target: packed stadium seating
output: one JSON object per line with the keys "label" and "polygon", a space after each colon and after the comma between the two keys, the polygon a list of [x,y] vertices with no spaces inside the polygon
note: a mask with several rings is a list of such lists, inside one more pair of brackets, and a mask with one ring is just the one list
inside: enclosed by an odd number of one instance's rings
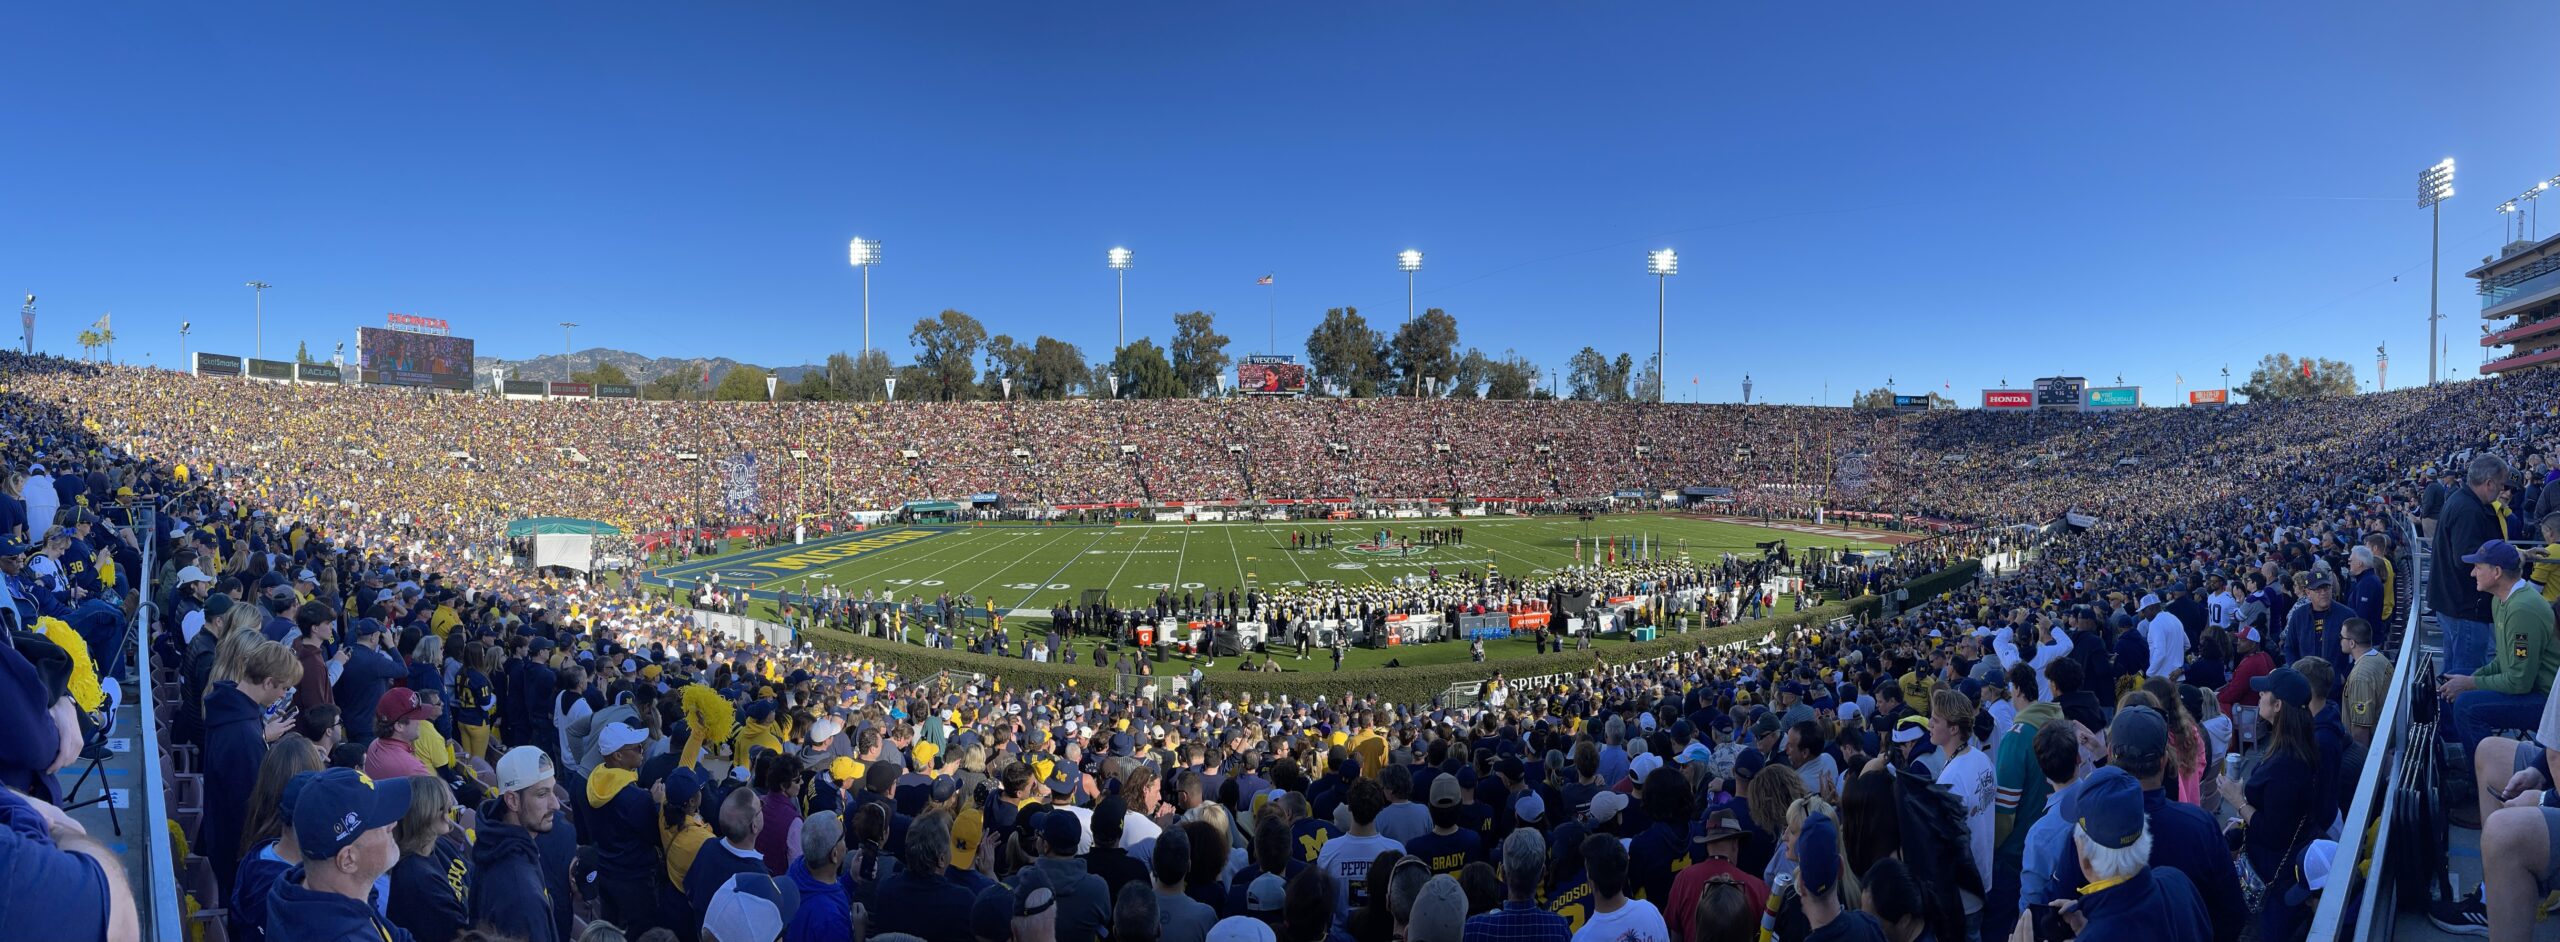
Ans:
{"label": "packed stadium seating", "polygon": [[[341,868],[397,857],[386,917],[354,904],[346,917],[425,933],[485,922],[509,937],[572,938],[582,919],[678,930],[743,924],[740,882],[689,886],[684,873],[766,873],[814,898],[862,902],[874,933],[953,939],[956,906],[1069,897],[1083,935],[1011,932],[1016,940],[1086,939],[1113,918],[1086,868],[1154,862],[1160,897],[1196,897],[1208,917],[1258,918],[1256,877],[1298,873],[1258,939],[1393,939],[1399,914],[1436,939],[1461,920],[1511,917],[1491,883],[1460,891],[1468,864],[1512,863],[1542,940],[1598,920],[1618,893],[1658,902],[1682,931],[1751,932],[1765,911],[1783,942],[1805,938],[1802,890],[1734,909],[1733,925],[1691,924],[1673,887],[1731,872],[1735,886],[1822,886],[1839,871],[1907,882],[1913,917],[1941,939],[1970,938],[1963,899],[1990,899],[1989,926],[2017,920],[2019,864],[1986,840],[1996,777],[2002,814],[2046,814],[2032,763],[1974,761],[2026,747],[2021,724],[2078,725],[2062,756],[2106,761],[2111,779],[2146,773],[2203,828],[2211,853],[2174,864],[2211,938],[2287,937],[2314,904],[2291,892],[2317,830],[2265,826],[2340,814],[2356,775],[2308,720],[2272,705],[2266,738],[2245,727],[2269,659],[2236,657],[2244,633],[2315,675],[2344,656],[2310,587],[2353,579],[2352,613],[2372,623],[2410,607],[2417,582],[2408,521],[2439,472],[2517,471],[2488,479],[2500,525],[2524,532],[2560,449],[2560,371],[2338,399],[2098,415],[1886,414],[1811,407],[1367,400],[807,405],[539,402],[209,379],[0,354],[0,461],[24,514],[58,494],[98,567],[46,542],[9,607],[51,615],[151,588],[148,695],[178,719],[147,736],[195,785],[162,787],[187,844],[196,923],[290,939],[307,911],[275,849],[240,829],[307,767],[344,764],[413,792],[400,855],[336,850]],[[1883,511],[2001,528],[2081,513],[2013,571],[1897,612],[1616,659],[1555,653],[1515,685],[1493,670],[1480,701],[1391,702],[1344,683],[1319,701],[1197,691],[1150,698],[1085,687],[901,671],[897,655],[706,636],[688,611],[622,583],[507,567],[487,554],[507,518],[588,515],[640,526],[694,519],[718,466],[751,454],[762,514],[829,513],[989,491],[1054,502],[1474,495],[1578,499],[1633,487],[1730,486],[1740,512]],[[1388,911],[1409,866],[1367,880],[1368,863],[1462,832],[1478,843],[1450,852],[1454,910]],[[522,802],[492,796],[556,778],[567,807],[549,825],[596,892],[569,889],[569,866],[542,868]],[[2257,576],[2267,588],[2210,615],[2160,623],[2147,596]],[[2208,815],[2256,815],[2242,860],[2274,901],[2253,918]],[[52,796],[52,750],[0,750],[0,773]],[[1950,540],[1897,559],[1895,574],[1915,577],[1984,545]],[[302,800],[340,809],[367,801],[349,777],[307,780]],[[424,911],[453,871],[487,904]],[[1687,577],[1633,566],[1590,574],[1596,587]],[[2366,595],[2374,558],[2399,564],[2391,604]],[[110,527],[148,507],[175,525],[123,536]],[[2028,891],[2104,893],[2055,869]],[[1460,783],[1440,820],[1410,803]],[[454,801],[477,809],[476,829],[446,825]],[[2339,669],[2319,696],[2360,696]],[[2298,706],[2291,678],[2263,694]],[[1421,853],[1417,887],[1444,861]],[[21,636],[20,657],[54,658]]]}

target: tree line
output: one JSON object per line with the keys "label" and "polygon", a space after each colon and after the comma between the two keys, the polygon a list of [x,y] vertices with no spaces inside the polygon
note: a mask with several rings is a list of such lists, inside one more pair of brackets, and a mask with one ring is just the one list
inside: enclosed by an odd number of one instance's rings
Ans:
{"label": "tree line", "polygon": [[[1231,339],[1217,331],[1214,312],[1176,313],[1172,340],[1164,347],[1143,336],[1093,361],[1077,345],[1044,335],[1025,340],[989,332],[979,320],[961,311],[947,310],[916,322],[908,336],[914,361],[895,365],[883,350],[834,354],[772,392],[782,401],[877,401],[887,397],[887,380],[894,377],[899,400],[978,401],[1012,398],[1054,400],[1072,397],[1166,399],[1218,395],[1234,361],[1226,350]],[[1355,307],[1331,308],[1305,341],[1313,395],[1335,388],[1356,397],[1431,395],[1473,399],[1553,399],[1560,390],[1543,384],[1543,369],[1513,349],[1494,354],[1461,345],[1456,317],[1433,307],[1388,333],[1371,326]],[[1573,359],[1569,396],[1604,402],[1651,399],[1660,382],[1649,357],[1640,373],[1625,352],[1610,360],[1588,346]],[[767,398],[766,369],[740,366],[707,385],[699,375],[680,370],[640,383],[643,398],[758,402]],[[577,383],[630,384],[627,373],[609,363],[571,375]]]}

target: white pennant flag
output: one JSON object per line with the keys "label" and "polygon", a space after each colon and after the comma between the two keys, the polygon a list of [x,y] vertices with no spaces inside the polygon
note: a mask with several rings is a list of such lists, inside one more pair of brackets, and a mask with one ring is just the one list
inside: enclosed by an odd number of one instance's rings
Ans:
{"label": "white pennant flag", "polygon": [[775,397],[778,386],[778,376],[773,375],[769,375],[765,378],[768,392],[768,400],[772,401]]}
{"label": "white pennant flag", "polygon": [[1012,383],[1010,377],[1005,377],[1000,380],[1004,398],[1009,400]]}
{"label": "white pennant flag", "polygon": [[895,389],[897,381],[896,377],[893,376],[884,378],[884,384],[886,391],[886,397],[894,401],[895,395]]}

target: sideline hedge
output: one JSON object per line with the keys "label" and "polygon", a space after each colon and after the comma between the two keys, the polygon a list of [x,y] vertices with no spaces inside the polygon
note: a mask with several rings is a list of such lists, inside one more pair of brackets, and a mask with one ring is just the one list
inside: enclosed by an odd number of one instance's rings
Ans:
{"label": "sideline hedge", "polygon": [[[1811,609],[1682,634],[1667,634],[1649,643],[1598,642],[1590,652],[1569,651],[1483,663],[1464,662],[1400,668],[1376,668],[1338,673],[1322,669],[1259,673],[1236,670],[1242,659],[1224,658],[1204,675],[1212,692],[1250,691],[1256,694],[1287,694],[1299,700],[1357,692],[1409,703],[1429,702],[1455,683],[1488,679],[1496,669],[1513,678],[1568,672],[1588,668],[1594,655],[1607,664],[1623,664],[1767,635],[1771,631],[1875,612],[1882,604],[1878,597],[1829,602]],[[1073,680],[1079,690],[1112,690],[1114,672],[1087,665],[1040,664],[1020,659],[923,648],[821,628],[803,632],[816,646],[886,661],[907,676],[925,676],[944,669],[991,675],[1010,687],[1063,685]],[[1909,583],[1914,602],[1968,583],[1980,570],[1979,561],[1966,561]],[[1188,673],[1188,662],[1170,659],[1161,665],[1167,673]]]}

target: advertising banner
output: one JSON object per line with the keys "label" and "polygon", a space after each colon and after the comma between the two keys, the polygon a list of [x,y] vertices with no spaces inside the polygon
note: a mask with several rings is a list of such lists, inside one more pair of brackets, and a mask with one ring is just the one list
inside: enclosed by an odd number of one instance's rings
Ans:
{"label": "advertising banner", "polygon": [[2211,405],[2216,406],[2227,405],[2229,401],[2229,393],[2227,389],[2192,390],[2188,395],[2190,405]]}
{"label": "advertising banner", "polygon": [[242,357],[198,352],[194,354],[195,368],[198,375],[211,376],[240,376],[244,371],[244,363]]}
{"label": "advertising banner", "polygon": [[366,383],[468,390],[472,385],[474,345],[472,339],[388,329],[367,327],[358,329],[361,377]]}
{"label": "advertising banner", "polygon": [[1546,611],[1519,613],[1509,616],[1510,627],[1516,630],[1540,629],[1548,627],[1553,613]]}
{"label": "advertising banner", "polygon": [[2136,386],[2118,387],[2092,387],[2086,389],[2083,408],[2088,411],[2116,411],[2134,409],[2140,407],[2140,387]]}
{"label": "advertising banner", "polygon": [[343,383],[343,373],[339,367],[327,364],[312,364],[307,363],[296,365],[296,378],[303,382],[335,384]]}
{"label": "advertising banner", "polygon": [[295,376],[294,364],[290,362],[255,359],[246,360],[248,375],[253,378],[272,380],[291,381]]}
{"label": "advertising banner", "polygon": [[1984,409],[2033,409],[2036,404],[2035,394],[2028,390],[1998,389],[1984,389],[1982,393],[1981,404]]}
{"label": "advertising banner", "polygon": [[1909,395],[1895,394],[1893,408],[1898,411],[1924,411],[1932,407],[1929,397],[1925,395]]}
{"label": "advertising banner", "polygon": [[623,384],[598,384],[595,388],[595,397],[600,398],[611,398],[634,399],[639,398],[639,391],[637,385]]}
{"label": "advertising banner", "polygon": [[572,382],[553,382],[549,384],[550,395],[557,397],[589,398],[593,396],[595,391],[593,384]]}
{"label": "advertising banner", "polygon": [[548,384],[542,381],[520,380],[505,380],[502,386],[502,394],[512,397],[519,396],[540,397],[546,394]]}

